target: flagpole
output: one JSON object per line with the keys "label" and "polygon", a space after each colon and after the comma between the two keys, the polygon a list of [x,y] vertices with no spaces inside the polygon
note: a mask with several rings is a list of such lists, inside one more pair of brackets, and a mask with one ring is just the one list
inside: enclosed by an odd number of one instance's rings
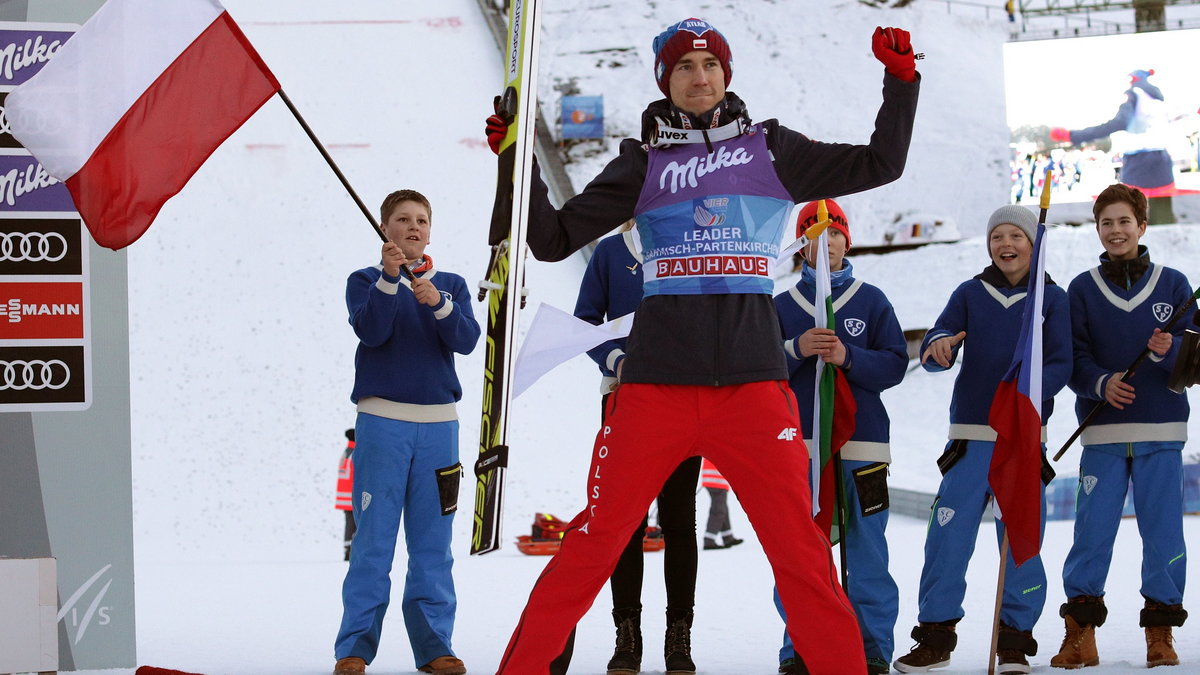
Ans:
{"label": "flagpole", "polygon": [[1009,539],[1007,527],[1005,526],[1001,544],[1000,559],[995,605],[989,655],[988,675],[994,675],[998,645],[998,640],[1003,593],[1009,550]]}
{"label": "flagpole", "polygon": [[[349,182],[326,149],[316,136],[304,118],[281,87],[277,93],[298,122],[313,144],[320,153],[348,193],[371,225],[373,229],[383,242],[387,244],[388,240],[381,227]],[[411,281],[414,277],[409,269],[403,264],[400,268],[402,274]]]}
{"label": "flagpole", "polygon": [[[839,536],[839,547],[841,570],[841,580],[843,589],[848,595],[848,575],[846,541],[847,534],[846,527],[846,504],[845,487],[841,454],[839,452],[833,455],[835,478],[835,510],[838,516]],[[830,365],[826,367],[836,367]]]}

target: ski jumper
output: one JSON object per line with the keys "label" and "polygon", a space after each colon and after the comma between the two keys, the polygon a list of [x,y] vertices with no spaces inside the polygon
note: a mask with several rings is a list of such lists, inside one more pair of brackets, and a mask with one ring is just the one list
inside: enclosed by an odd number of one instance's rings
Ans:
{"label": "ski jumper", "polygon": [[1169,138],[1169,116],[1160,89],[1142,79],[1137,79],[1126,92],[1126,98],[1111,121],[1092,127],[1070,131],[1070,142],[1077,145],[1108,137],[1119,130],[1128,132],[1121,150],[1122,155],[1120,182],[1139,188],[1150,198],[1170,193],[1174,187],[1173,162],[1166,149]]}
{"label": "ski jumper", "polygon": [[[657,520],[665,541],[663,564],[668,608],[691,610],[694,605],[697,568],[695,487],[700,469],[700,458],[690,458],[681,463],[665,482],[657,498],[658,515]],[[635,240],[636,229],[600,240],[583,276],[574,315],[596,325],[634,312],[642,298],[642,258]],[[641,526],[634,531],[620,557],[610,581],[614,610],[640,608],[644,569],[643,538],[648,519],[644,517]],[[603,377],[601,389],[605,399],[616,386],[616,367],[624,358],[624,339],[607,341],[587,352],[598,365]]]}
{"label": "ski jumper", "polygon": [[[865,672],[865,660],[852,609],[839,586],[826,539],[811,518],[811,492],[801,477],[809,459],[799,429],[795,398],[786,384],[787,373],[768,272],[776,255],[791,203],[870,189],[901,176],[911,134],[919,81],[910,83],[885,74],[884,99],[869,146],[815,142],[772,121],[748,126],[743,103],[732,92],[706,117],[742,126],[746,133],[710,143],[652,147],[628,139],[620,153],[580,194],[555,211],[540,180],[532,182],[529,246],[539,259],[558,261],[636,214],[645,258],[644,296],[628,339],[621,386],[609,398],[604,424],[597,435],[587,486],[587,506],[574,518],[558,553],[539,578],[499,666],[498,673],[545,675],[551,660],[561,652],[571,628],[587,610],[664,480],[686,457],[710,457],[736,491],[770,561],[789,617],[788,629],[812,675],[844,675]],[[697,125],[664,99],[651,105],[642,118],[652,130],[661,119],[678,128]]]}
{"label": "ski jumper", "polygon": [[377,652],[391,587],[390,575],[400,524],[403,518],[408,564],[401,609],[417,668],[440,656],[454,654],[451,645],[456,603],[452,574],[451,535],[461,469],[458,457],[458,424],[455,404],[461,397],[461,387],[454,369],[454,353],[469,354],[481,333],[470,306],[470,291],[461,276],[429,269],[416,275],[431,281],[442,293],[442,301],[434,308],[417,302],[407,279],[389,277],[379,265],[354,272],[348,279],[346,295],[350,323],[359,341],[355,359],[355,380],[351,399],[357,406],[353,510],[358,527],[342,592],[344,614],[335,644],[335,659],[358,656],[370,664]]}
{"label": "ski jumper", "polygon": [[[1182,604],[1187,561],[1183,530],[1182,449],[1186,441],[1189,406],[1186,394],[1175,394],[1166,385],[1178,355],[1185,322],[1180,321],[1171,348],[1163,358],[1153,353],[1128,382],[1136,388],[1136,399],[1121,410],[1107,405],[1083,432],[1073,545],[1063,566],[1063,580],[1066,596],[1103,596],[1117,531],[1129,484],[1132,480],[1136,519],[1143,543],[1141,595],[1165,606]],[[1101,265],[1077,276],[1069,286],[1074,352],[1074,371],[1070,384],[1077,396],[1076,413],[1081,422],[1104,397],[1105,385],[1135,360],[1156,328],[1164,328],[1175,307],[1186,301],[1192,292],[1187,278],[1178,270],[1151,263],[1143,246],[1138,260],[1127,263],[1101,258]],[[1133,275],[1121,272],[1133,267]]]}
{"label": "ski jumper", "polygon": [[[987,479],[997,433],[987,423],[994,393],[1012,360],[1022,323],[1029,276],[1011,287],[993,264],[980,275],[961,284],[951,296],[945,309],[923,339],[921,355],[934,340],[966,331],[966,338],[954,350],[950,366],[967,345],[950,404],[950,439],[942,458],[959,457],[956,462],[939,460],[943,475],[937,498],[932,504],[919,590],[919,622],[926,623],[954,622],[965,616],[962,604],[966,590],[966,570],[976,542],[980,520],[993,493]],[[1053,412],[1053,396],[1066,385],[1071,372],[1071,346],[1065,338],[1069,333],[1070,322],[1066,291],[1048,281],[1045,287],[1043,336],[1042,449],[1045,453],[1045,422]],[[1044,567],[1039,555],[1016,567],[1008,556],[1001,608],[1001,623],[1022,632],[1032,630],[1044,607],[1046,592]],[[931,358],[924,363],[925,370],[936,373],[946,370]],[[1003,538],[1003,522],[996,521],[997,543]],[[1041,494],[1042,531],[1045,523],[1044,485]]]}
{"label": "ski jumper", "polygon": [[[893,634],[898,615],[898,588],[888,569],[889,554],[885,532],[889,516],[887,507],[864,513],[864,509],[879,505],[880,495],[886,495],[888,467],[890,460],[890,420],[879,394],[903,380],[908,360],[906,341],[892,306],[881,290],[854,278],[852,263],[844,259],[842,270],[831,273],[832,300],[836,321],[835,332],[847,351],[842,369],[856,401],[855,433],[840,450],[847,507],[845,540],[848,583],[847,594],[855,610],[867,657],[891,663],[894,646]],[[775,297],[791,375],[788,381],[799,402],[801,423],[806,432],[806,443],[815,427],[813,421],[816,356],[801,357],[796,338],[815,326],[815,273],[805,261],[800,279],[791,289]],[[785,632],[779,661],[794,657],[793,645]]]}

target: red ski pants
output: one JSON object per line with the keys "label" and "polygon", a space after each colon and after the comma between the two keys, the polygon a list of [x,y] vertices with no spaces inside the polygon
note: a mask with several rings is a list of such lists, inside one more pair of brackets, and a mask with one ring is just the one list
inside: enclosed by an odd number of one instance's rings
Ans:
{"label": "red ski pants", "polygon": [[[852,675],[865,673],[865,653],[855,615],[839,583],[827,540],[813,521],[808,474],[808,455],[800,428],[795,398],[785,381],[766,381],[719,387],[625,383],[610,397],[605,421],[596,439],[587,481],[587,507],[574,518],[558,552],[539,576],[498,668],[498,674],[535,675],[548,673],[551,661],[561,653],[571,630],[586,612],[613,571],[619,555],[668,476],[686,458],[700,454],[714,462],[735,491],[769,559],[787,616],[789,634],[811,675]],[[764,597],[764,611],[771,609]]]}

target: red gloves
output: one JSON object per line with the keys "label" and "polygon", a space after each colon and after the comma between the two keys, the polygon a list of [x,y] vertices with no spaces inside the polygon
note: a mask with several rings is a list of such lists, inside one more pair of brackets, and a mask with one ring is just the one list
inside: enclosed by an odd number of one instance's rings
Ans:
{"label": "red gloves", "polygon": [[1070,131],[1062,127],[1054,127],[1050,129],[1049,136],[1052,141],[1060,143],[1071,143]]}
{"label": "red gloves", "polygon": [[906,82],[914,82],[916,78],[915,57],[910,41],[910,33],[902,29],[890,27],[886,28],[877,27],[872,38],[872,50],[876,58],[885,65],[885,71]]}
{"label": "red gloves", "polygon": [[493,114],[487,118],[485,127],[488,145],[495,154],[499,154],[500,145],[507,135],[509,123],[502,118],[499,114]]}

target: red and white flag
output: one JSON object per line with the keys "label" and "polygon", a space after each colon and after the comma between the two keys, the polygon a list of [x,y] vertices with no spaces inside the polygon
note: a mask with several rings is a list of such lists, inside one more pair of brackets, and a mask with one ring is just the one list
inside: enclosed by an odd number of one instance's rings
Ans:
{"label": "red and white flag", "polygon": [[146,231],[165,202],[179,191],[214,151],[281,87],[232,19],[217,0],[109,0],[35,76],[8,94],[5,111],[15,137],[37,158],[51,175],[65,183],[81,216],[98,243],[115,250],[128,246]]}

